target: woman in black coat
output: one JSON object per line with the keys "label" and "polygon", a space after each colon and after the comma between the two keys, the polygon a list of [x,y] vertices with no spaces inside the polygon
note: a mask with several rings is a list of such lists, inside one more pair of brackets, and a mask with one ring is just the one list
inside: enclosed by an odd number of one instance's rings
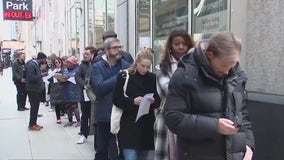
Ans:
{"label": "woman in black coat", "polygon": [[[160,101],[156,88],[156,77],[154,73],[149,72],[152,62],[153,56],[151,51],[147,49],[143,49],[138,52],[136,60],[134,66],[127,71],[129,74],[129,79],[127,85],[126,92],[125,96],[123,88],[126,78],[126,71],[121,72],[118,76],[117,79],[113,96],[113,103],[119,108],[123,110],[123,112],[120,123],[120,129],[118,134],[119,142],[121,148],[125,158],[125,160],[135,160],[137,159],[142,160],[146,160],[149,150],[154,150],[154,140],[153,125],[155,120],[154,111],[155,108],[159,107]],[[153,93],[153,98],[149,98],[150,104],[149,114],[144,115],[136,121],[136,117],[138,112],[140,103],[144,95],[149,93]]]}

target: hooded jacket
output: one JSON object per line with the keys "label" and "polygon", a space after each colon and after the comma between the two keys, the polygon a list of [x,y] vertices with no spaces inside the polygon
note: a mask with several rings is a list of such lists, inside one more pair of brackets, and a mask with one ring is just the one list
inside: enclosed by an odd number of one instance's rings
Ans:
{"label": "hooded jacket", "polygon": [[98,122],[110,122],[111,111],[113,105],[112,101],[113,97],[113,90],[116,82],[117,74],[122,70],[129,68],[132,65],[123,59],[118,60],[117,64],[114,66],[110,66],[107,59],[105,53],[102,57],[102,58],[103,59],[96,63],[92,66],[90,82],[92,88],[96,96],[96,100],[95,105],[96,105],[95,114],[95,121]]}
{"label": "hooded jacket", "polygon": [[[252,133],[251,124],[249,120],[246,103],[247,95],[245,90],[245,86],[247,78],[245,74],[241,69],[238,64],[230,70],[229,74],[222,78],[218,78],[214,74],[209,64],[205,55],[205,49],[200,44],[188,54],[182,57],[178,65],[178,68],[172,77],[169,87],[169,92],[166,99],[164,116],[168,127],[171,131],[177,134],[178,138],[178,152],[180,160],[230,160],[242,160],[247,146],[254,148],[254,137]],[[218,118],[226,118],[231,120],[240,126],[240,130],[235,135],[227,136],[218,133]]]}

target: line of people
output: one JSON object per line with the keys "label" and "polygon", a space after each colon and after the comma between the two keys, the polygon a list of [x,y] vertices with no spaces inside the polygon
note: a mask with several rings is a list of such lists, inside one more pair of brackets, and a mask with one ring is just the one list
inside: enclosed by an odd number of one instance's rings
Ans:
{"label": "line of people", "polygon": [[[49,77],[50,86],[49,91],[51,104],[55,106],[57,124],[61,124],[60,112],[63,105],[68,115],[68,122],[64,126],[73,126],[73,115],[75,115],[77,122],[75,126],[80,126],[80,136],[77,144],[84,144],[92,131],[91,127],[95,125],[94,138],[95,160],[144,160],[148,159],[163,160],[250,160],[253,154],[254,146],[254,139],[246,105],[246,93],[245,88],[246,76],[239,66],[240,56],[242,46],[240,41],[232,32],[223,32],[212,35],[209,40],[199,42],[196,46],[190,35],[185,30],[174,30],[170,34],[160,55],[160,62],[156,69],[156,74],[151,72],[151,67],[153,63],[153,50],[144,47],[138,51],[134,61],[129,53],[124,51],[116,33],[108,31],[103,35],[104,49],[100,53],[95,47],[85,47],[84,58],[80,64],[75,56],[67,57],[65,66],[63,60],[57,56],[52,62],[52,67]],[[23,60],[18,59],[22,67],[22,78],[15,78],[15,82],[19,96],[17,96],[18,110],[25,110],[25,98],[18,86],[26,84],[27,90],[31,105],[30,114],[31,118],[29,126],[29,130],[40,130],[44,128],[36,123],[36,117],[40,100],[38,93],[43,86],[42,76],[47,76],[48,72],[41,72],[39,66],[46,61],[46,55],[40,52],[36,60],[28,61],[26,65]],[[123,110],[120,122],[120,129],[117,135],[110,132],[111,114],[113,105]],[[143,96],[150,93],[154,96],[149,99],[149,112],[137,120],[137,114],[142,106]],[[97,99],[93,103],[86,95],[87,87],[91,87]],[[123,87],[126,82],[126,74],[130,74],[125,92]],[[150,150],[154,150],[154,155],[149,158]],[[80,115],[78,104],[80,104],[82,114]]]}

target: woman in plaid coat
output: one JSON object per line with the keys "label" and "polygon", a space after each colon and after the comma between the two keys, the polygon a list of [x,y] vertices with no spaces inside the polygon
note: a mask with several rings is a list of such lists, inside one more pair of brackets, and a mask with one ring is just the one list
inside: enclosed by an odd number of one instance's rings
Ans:
{"label": "woman in plaid coat", "polygon": [[173,133],[169,131],[165,124],[163,116],[163,108],[166,95],[168,91],[168,85],[171,77],[175,70],[176,70],[178,61],[180,57],[188,53],[189,49],[194,48],[194,43],[192,39],[188,33],[184,30],[175,30],[171,32],[165,46],[164,50],[161,54],[161,60],[157,74],[157,89],[160,97],[162,101],[159,109],[157,113],[156,120],[154,125],[155,143],[155,160],[177,160],[176,152],[175,137]]}

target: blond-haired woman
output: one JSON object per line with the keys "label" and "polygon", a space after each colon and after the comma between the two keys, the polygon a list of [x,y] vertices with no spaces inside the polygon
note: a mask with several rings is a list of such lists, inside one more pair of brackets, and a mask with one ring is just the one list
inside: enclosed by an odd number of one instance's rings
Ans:
{"label": "blond-haired woman", "polygon": [[[120,130],[118,134],[119,142],[121,148],[124,156],[126,160],[146,160],[149,151],[154,149],[154,140],[153,125],[155,120],[154,111],[155,108],[159,107],[160,101],[156,88],[156,78],[155,74],[150,72],[151,67],[153,59],[152,51],[149,49],[141,49],[137,54],[134,66],[128,69],[127,71],[129,74],[129,78],[126,90],[126,96],[124,93],[123,88],[126,78],[126,72],[124,71],[118,74],[114,92],[113,97],[113,103],[118,107],[122,109],[123,111],[120,124]],[[148,99],[150,102],[150,106],[149,113],[143,116],[136,121],[136,118],[142,98],[142,97],[149,93],[153,93],[153,98]]]}

